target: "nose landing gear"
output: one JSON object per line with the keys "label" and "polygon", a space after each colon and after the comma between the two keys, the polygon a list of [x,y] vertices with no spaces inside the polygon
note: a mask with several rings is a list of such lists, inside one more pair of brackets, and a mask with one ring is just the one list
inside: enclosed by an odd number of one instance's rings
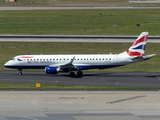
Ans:
{"label": "nose landing gear", "polygon": [[19,75],[22,75],[22,69],[18,69],[19,73]]}

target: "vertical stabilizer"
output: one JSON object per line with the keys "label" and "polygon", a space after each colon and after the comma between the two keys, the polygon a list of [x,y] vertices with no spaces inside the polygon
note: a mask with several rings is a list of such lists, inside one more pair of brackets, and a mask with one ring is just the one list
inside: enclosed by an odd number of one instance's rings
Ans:
{"label": "vertical stabilizer", "polygon": [[127,52],[129,56],[143,56],[145,51],[147,39],[148,37],[148,32],[142,32],[140,35],[128,50],[125,51]]}

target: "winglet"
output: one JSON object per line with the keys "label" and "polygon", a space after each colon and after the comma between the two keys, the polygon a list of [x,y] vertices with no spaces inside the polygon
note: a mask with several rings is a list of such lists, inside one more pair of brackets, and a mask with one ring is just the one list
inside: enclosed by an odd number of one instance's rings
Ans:
{"label": "winglet", "polygon": [[71,58],[71,61],[67,64],[72,64],[75,58],[75,55],[72,60]]}
{"label": "winglet", "polygon": [[71,64],[72,64],[75,58],[75,56],[74,56],[70,63]]}

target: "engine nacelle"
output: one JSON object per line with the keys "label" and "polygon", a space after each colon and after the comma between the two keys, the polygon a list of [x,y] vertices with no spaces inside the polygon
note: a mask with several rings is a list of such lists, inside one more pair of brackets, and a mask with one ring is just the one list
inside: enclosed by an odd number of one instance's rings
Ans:
{"label": "engine nacelle", "polygon": [[45,72],[48,74],[57,74],[60,70],[60,68],[48,66],[48,67],[45,68]]}

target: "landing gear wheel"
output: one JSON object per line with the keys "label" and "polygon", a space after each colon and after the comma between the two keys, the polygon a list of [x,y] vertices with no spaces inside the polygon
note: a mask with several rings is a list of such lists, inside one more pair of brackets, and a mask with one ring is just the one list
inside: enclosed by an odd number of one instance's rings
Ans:
{"label": "landing gear wheel", "polygon": [[70,77],[74,77],[75,75],[75,73],[74,72],[70,72],[69,75]]}
{"label": "landing gear wheel", "polygon": [[20,72],[19,75],[22,75],[22,72]]}
{"label": "landing gear wheel", "polygon": [[83,74],[83,72],[82,71],[78,71],[77,74],[77,76],[82,76]]}

